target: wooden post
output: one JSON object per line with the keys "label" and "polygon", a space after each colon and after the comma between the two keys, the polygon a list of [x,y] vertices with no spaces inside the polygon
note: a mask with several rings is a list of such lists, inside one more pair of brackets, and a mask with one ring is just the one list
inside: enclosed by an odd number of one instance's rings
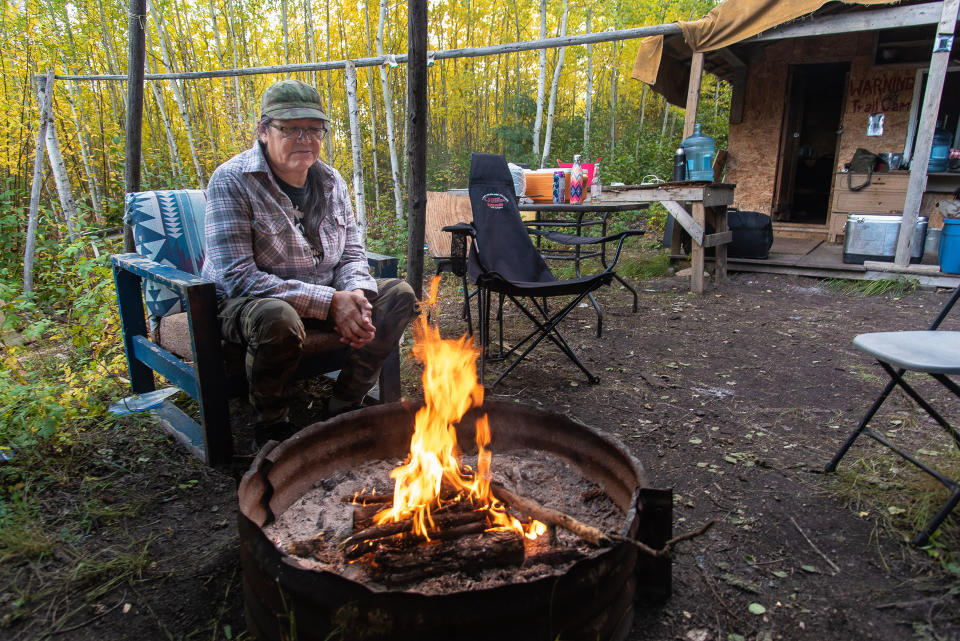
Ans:
{"label": "wooden post", "polygon": [[926,182],[929,159],[937,117],[957,19],[960,0],[945,0],[942,5],[941,16],[930,64],[917,138],[912,157],[910,174],[895,257],[895,264],[903,266],[909,264],[916,223]]}
{"label": "wooden post", "polygon": [[690,77],[689,80],[683,134],[683,138],[686,138],[693,134],[699,101],[704,61],[704,54],[701,52],[695,52],[691,59]]}
{"label": "wooden post", "polygon": [[419,299],[422,295],[426,201],[426,165],[427,111],[427,0],[408,0],[408,46],[407,121],[409,129],[409,140],[407,158],[410,175],[410,184],[408,196],[408,224],[407,279]]}
{"label": "wooden post", "polygon": [[37,93],[41,99],[40,110],[40,119],[38,127],[33,176],[29,208],[27,234],[25,243],[23,277],[23,289],[25,293],[31,292],[33,282],[32,275],[38,218],[39,199],[42,179],[44,156],[43,152],[46,135],[47,119],[46,114],[52,99],[54,73],[51,69],[44,79],[38,78],[38,84],[42,84],[43,90]]}
{"label": "wooden post", "polygon": [[[129,0],[128,39],[128,57],[127,98],[124,187],[126,193],[139,191],[141,184],[140,168],[141,164],[142,129],[145,47],[146,0]],[[124,235],[124,248],[127,253],[136,251],[132,230],[129,226],[125,226]]]}
{"label": "wooden post", "polygon": [[[704,275],[705,253],[704,246],[694,238],[691,243],[691,270],[690,283],[691,291],[699,294],[704,292]],[[692,202],[692,213],[694,221],[700,226],[700,228],[705,230],[705,209],[702,200]]]}
{"label": "wooden post", "polygon": [[347,100],[348,104],[348,115],[351,137],[351,147],[353,167],[353,184],[355,200],[355,211],[357,224],[360,229],[361,237],[365,243],[367,227],[361,147],[362,143],[359,128],[359,110],[357,96],[357,82],[356,71],[354,63],[348,60],[345,66]]}

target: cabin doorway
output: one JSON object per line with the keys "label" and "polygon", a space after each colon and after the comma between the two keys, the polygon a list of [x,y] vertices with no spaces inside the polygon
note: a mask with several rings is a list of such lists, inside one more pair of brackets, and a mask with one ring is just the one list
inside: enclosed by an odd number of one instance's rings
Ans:
{"label": "cabin doorway", "polygon": [[772,212],[776,221],[814,225],[826,225],[830,204],[829,200],[832,178],[836,168],[836,159],[847,80],[850,63],[792,64],[789,69],[787,92]]}

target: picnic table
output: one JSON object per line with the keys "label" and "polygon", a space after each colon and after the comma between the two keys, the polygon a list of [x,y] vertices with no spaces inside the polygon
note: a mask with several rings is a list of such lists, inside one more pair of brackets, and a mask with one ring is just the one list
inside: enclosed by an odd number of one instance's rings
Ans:
{"label": "picnic table", "polygon": [[[715,280],[718,284],[727,278],[727,244],[733,239],[727,225],[727,207],[733,203],[735,185],[727,183],[684,182],[615,186],[604,186],[603,203],[644,203],[661,202],[679,225],[674,225],[671,246],[671,254],[680,253],[680,226],[692,237],[691,256],[691,269],[690,290],[701,294],[704,289],[704,266],[705,248],[715,247]],[[715,232],[708,235],[705,230],[707,221],[712,224]]]}

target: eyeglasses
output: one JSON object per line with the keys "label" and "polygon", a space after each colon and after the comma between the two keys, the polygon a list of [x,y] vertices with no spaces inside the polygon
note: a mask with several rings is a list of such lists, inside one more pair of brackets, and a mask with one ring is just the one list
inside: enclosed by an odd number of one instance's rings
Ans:
{"label": "eyeglasses", "polygon": [[327,129],[323,127],[297,127],[283,126],[270,123],[270,126],[279,131],[282,138],[289,140],[300,140],[301,137],[308,141],[321,141],[327,133]]}

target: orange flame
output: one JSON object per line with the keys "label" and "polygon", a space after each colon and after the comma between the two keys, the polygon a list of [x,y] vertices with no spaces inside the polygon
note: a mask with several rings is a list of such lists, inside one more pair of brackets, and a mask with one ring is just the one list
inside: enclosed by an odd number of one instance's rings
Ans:
{"label": "orange flame", "polygon": [[414,326],[415,342],[412,355],[423,364],[424,405],[416,414],[414,431],[407,460],[390,473],[395,482],[393,506],[376,514],[376,523],[400,520],[412,516],[413,532],[429,540],[428,528],[432,526],[431,509],[441,506],[441,488],[446,487],[456,492],[457,496],[465,495],[488,508],[493,527],[516,529],[531,539],[546,530],[544,525],[534,520],[526,529],[516,518],[507,514],[503,506],[492,494],[490,488],[492,454],[487,447],[490,442],[490,429],[486,414],[476,422],[476,439],[479,453],[476,473],[462,469],[460,464],[461,454],[457,442],[455,426],[470,408],[482,404],[484,390],[476,375],[476,359],[480,351],[466,334],[458,339],[442,339],[436,327],[432,327],[427,320],[427,311],[436,304],[440,277],[435,277],[431,283],[429,295]]}

